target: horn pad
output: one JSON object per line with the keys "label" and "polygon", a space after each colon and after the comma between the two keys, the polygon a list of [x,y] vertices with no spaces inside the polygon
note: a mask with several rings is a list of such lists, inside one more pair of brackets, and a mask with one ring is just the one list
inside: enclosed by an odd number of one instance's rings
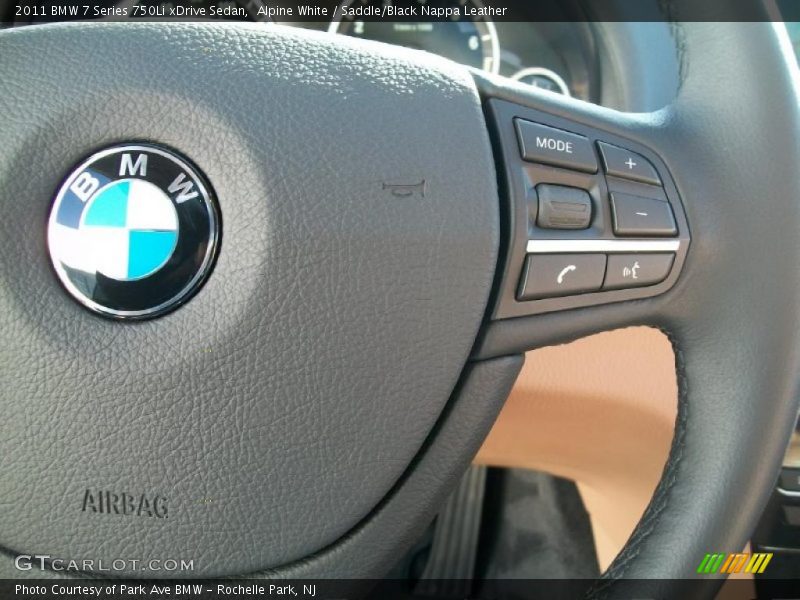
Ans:
{"label": "horn pad", "polygon": [[[0,404],[2,408],[0,544],[15,553],[44,553],[64,559],[194,559],[193,577],[246,573],[295,561],[333,543],[368,515],[406,471],[433,428],[460,378],[484,314],[497,260],[500,222],[494,163],[478,94],[466,69],[418,53],[308,32],[238,25],[104,24],[30,27],[0,35],[0,80],[20,82],[0,91],[0,273]],[[67,296],[49,262],[45,227],[57,191],[76,164],[106,146],[137,141],[174,148],[200,169],[216,192],[222,232],[215,269],[198,293],[175,311],[153,320],[122,324],[90,313]],[[144,576],[128,563],[118,574]],[[175,573],[145,572],[150,577]]]}

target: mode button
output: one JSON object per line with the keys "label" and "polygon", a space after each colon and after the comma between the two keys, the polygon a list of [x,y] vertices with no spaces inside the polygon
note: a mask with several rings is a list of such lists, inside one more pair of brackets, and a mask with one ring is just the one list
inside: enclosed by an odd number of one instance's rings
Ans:
{"label": "mode button", "polygon": [[515,123],[521,155],[524,160],[591,173],[596,173],[598,169],[597,159],[590,141],[583,136],[522,119],[516,118]]}

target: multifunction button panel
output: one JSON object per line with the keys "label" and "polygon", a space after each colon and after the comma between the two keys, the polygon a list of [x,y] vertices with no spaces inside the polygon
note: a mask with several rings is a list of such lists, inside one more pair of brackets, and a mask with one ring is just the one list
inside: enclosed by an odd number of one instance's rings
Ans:
{"label": "multifunction button panel", "polygon": [[502,282],[493,318],[506,318],[653,296],[665,292],[675,283],[682,267],[690,240],[687,221],[676,190],[665,164],[652,150],[615,134],[501,100],[491,99],[488,103],[496,140],[504,161],[509,246],[504,261]]}

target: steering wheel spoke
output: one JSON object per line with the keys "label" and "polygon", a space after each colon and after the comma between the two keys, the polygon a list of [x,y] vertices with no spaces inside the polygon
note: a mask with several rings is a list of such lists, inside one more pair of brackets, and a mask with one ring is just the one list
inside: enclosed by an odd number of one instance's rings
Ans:
{"label": "steering wheel spoke", "polygon": [[581,112],[553,111],[520,90],[517,96],[510,89],[502,96],[490,90],[486,105],[501,163],[507,230],[507,242],[492,319],[496,321],[661,296],[678,282],[690,245],[690,230],[681,200],[667,165],[647,142],[652,126],[646,121],[610,111]]}

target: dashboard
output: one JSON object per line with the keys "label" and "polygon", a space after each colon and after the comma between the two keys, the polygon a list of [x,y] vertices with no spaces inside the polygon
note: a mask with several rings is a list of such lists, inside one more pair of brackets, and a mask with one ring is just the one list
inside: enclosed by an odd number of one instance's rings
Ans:
{"label": "dashboard", "polygon": [[426,51],[472,67],[518,80],[525,84],[590,101],[597,101],[599,94],[599,71],[592,23],[575,19],[577,4],[566,2],[558,4],[564,20],[545,22],[510,22],[502,19],[502,10],[483,5],[481,0],[344,0],[339,4],[322,2],[302,7],[295,3],[260,0],[98,0],[88,4],[81,0],[63,2],[24,0],[12,5],[11,24],[15,26],[67,20],[232,20],[261,22],[266,26],[280,25],[313,29],[336,35],[347,35]]}

